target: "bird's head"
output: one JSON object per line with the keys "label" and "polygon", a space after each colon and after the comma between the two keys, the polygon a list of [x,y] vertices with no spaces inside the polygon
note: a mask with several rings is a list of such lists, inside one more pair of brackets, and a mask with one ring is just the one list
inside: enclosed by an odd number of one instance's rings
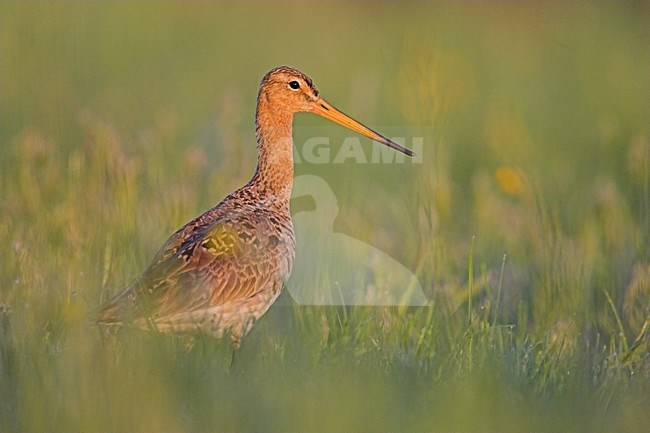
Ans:
{"label": "bird's head", "polygon": [[337,109],[320,97],[318,91],[310,78],[301,72],[291,67],[283,66],[272,69],[262,78],[258,99],[258,104],[265,106],[267,110],[271,110],[270,115],[283,113],[292,115],[297,112],[311,112],[317,114],[369,138],[410,156],[414,157],[415,153],[388,139],[358,122]]}

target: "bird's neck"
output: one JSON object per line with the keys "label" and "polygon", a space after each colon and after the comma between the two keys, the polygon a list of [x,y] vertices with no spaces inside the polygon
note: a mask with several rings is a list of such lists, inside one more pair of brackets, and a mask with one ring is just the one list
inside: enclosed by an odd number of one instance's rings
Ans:
{"label": "bird's neck", "polygon": [[280,110],[274,110],[264,98],[259,98],[256,116],[256,134],[258,153],[258,161],[256,171],[249,184],[261,196],[279,204],[288,204],[290,199],[294,172],[292,131],[293,113]]}

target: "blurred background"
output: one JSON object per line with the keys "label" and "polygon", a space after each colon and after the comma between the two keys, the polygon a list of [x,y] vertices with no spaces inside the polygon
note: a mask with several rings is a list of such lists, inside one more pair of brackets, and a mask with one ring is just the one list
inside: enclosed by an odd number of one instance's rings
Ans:
{"label": "blurred background", "polygon": [[[0,430],[117,431],[295,430],[346,431],[391,430],[508,430],[641,431],[649,424],[650,358],[648,346],[650,309],[650,9],[647,2],[242,2],[5,2],[0,2],[0,389]],[[270,68],[290,64],[312,77],[325,100],[372,128],[421,146],[418,159],[401,163],[362,163],[353,157],[332,161],[352,134],[308,113],[295,116],[296,175],[317,175],[331,187],[339,210],[332,229],[381,250],[417,276],[430,307],[301,307],[285,295],[254,328],[231,369],[228,343],[200,338],[188,352],[182,339],[127,331],[103,339],[86,316],[140,274],[169,234],[246,182],[255,169],[254,112],[259,81]],[[304,158],[305,143],[314,137],[327,137],[332,158],[321,165]],[[314,211],[314,201],[296,199],[293,213]],[[373,143],[359,138],[369,162]],[[371,278],[381,279],[381,269],[368,268]],[[298,277],[289,282],[297,287],[309,282]]]}

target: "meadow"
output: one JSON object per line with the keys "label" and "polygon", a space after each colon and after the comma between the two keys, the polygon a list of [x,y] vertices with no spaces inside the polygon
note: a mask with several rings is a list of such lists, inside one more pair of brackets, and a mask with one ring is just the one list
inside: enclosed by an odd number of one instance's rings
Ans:
{"label": "meadow", "polygon": [[[438,3],[168,2],[1,2],[0,10],[0,431],[647,431],[650,420],[650,9],[646,2],[480,2]],[[105,338],[87,319],[98,306],[131,282],[145,268],[167,236],[250,179],[255,167],[254,110],[259,81],[272,66],[291,65],[310,75],[326,100],[374,129],[421,145],[417,160],[401,163],[372,157],[372,143],[360,138],[366,161],[340,152],[344,140],[358,137],[311,114],[295,117],[296,175],[316,175],[329,184],[339,209],[332,229],[384,252],[418,277],[428,306],[303,306],[285,292],[244,341],[231,367],[229,342],[200,337],[189,351],[184,338],[129,330]],[[313,136],[327,137],[329,156],[319,159],[304,146]],[[313,210],[314,201],[295,200],[294,215]],[[297,271],[293,287],[311,284]],[[381,269],[368,270],[379,279]]]}

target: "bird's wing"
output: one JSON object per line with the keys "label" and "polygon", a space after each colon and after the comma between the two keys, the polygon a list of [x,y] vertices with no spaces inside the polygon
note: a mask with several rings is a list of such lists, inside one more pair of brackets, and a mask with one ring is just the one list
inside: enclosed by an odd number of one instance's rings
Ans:
{"label": "bird's wing", "polygon": [[168,239],[151,264],[135,282],[101,311],[98,322],[121,322],[143,317],[160,318],[182,311],[188,312],[209,306],[213,307],[253,296],[268,284],[270,279],[276,277],[278,265],[277,257],[282,254],[279,238],[273,235],[263,222],[257,221],[253,224],[245,215],[231,216],[197,227],[194,231],[180,230]]}

